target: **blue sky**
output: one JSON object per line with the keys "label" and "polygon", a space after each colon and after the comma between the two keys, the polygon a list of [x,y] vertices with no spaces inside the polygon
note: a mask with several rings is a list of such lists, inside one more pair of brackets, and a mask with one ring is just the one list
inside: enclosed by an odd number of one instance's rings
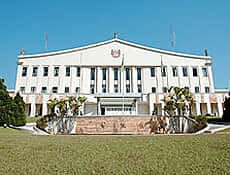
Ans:
{"label": "blue sky", "polygon": [[[49,36],[48,47],[48,51],[58,50],[76,47],[113,38],[113,31],[119,32],[119,38],[157,48],[201,55],[202,55],[205,48],[213,58],[213,70],[215,85],[218,88],[227,88],[230,81],[230,5],[229,0],[161,0],[118,0],[114,1],[108,0],[100,0],[96,1],[90,0],[23,0],[17,1],[15,0],[1,1],[0,10],[0,77],[4,78],[8,88],[14,88],[16,76],[17,58],[21,48],[25,48],[25,54],[43,52],[45,51],[45,34],[47,31]],[[176,35],[176,47],[172,48],[170,44],[170,25],[172,25]]]}

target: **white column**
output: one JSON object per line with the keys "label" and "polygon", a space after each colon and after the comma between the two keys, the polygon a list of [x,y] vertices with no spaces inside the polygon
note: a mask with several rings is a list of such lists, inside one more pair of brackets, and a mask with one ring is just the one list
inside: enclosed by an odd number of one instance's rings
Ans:
{"label": "white column", "polygon": [[137,93],[137,71],[135,67],[132,67],[132,83],[133,87],[132,85],[133,88],[131,92]]}
{"label": "white column", "polygon": [[102,93],[102,71],[100,67],[95,68],[97,69],[96,73],[97,72],[96,78],[97,76],[97,93]]}
{"label": "white column", "polygon": [[219,102],[217,103],[218,109],[218,113],[221,118],[223,115],[223,107],[221,102]]}
{"label": "white column", "polygon": [[213,113],[211,111],[211,103],[209,102],[205,103],[207,104],[207,113],[209,114]]}
{"label": "white column", "polygon": [[42,116],[47,115],[47,111],[48,113],[47,108],[47,103],[45,102],[43,102],[42,107]]}
{"label": "white column", "polygon": [[35,116],[36,112],[36,105],[33,101],[33,103],[31,103],[31,107],[30,116],[33,117]]}
{"label": "white column", "polygon": [[211,65],[209,66],[208,67],[208,75],[210,86],[210,92],[212,93],[216,92],[215,91],[213,80],[213,77]]}
{"label": "white column", "polygon": [[200,107],[200,103],[198,102],[196,102],[196,113],[197,115],[201,115]]}
{"label": "white column", "polygon": [[138,115],[138,104],[137,99],[135,104],[136,108],[136,115]]}
{"label": "white column", "polygon": [[109,85],[109,93],[114,93],[114,74],[112,66],[111,68],[110,66],[108,70],[109,72],[109,83],[108,81]]}

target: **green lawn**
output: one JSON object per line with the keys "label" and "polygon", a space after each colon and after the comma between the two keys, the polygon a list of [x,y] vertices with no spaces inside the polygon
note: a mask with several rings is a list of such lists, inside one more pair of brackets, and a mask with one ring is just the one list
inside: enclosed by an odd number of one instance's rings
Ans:
{"label": "green lawn", "polygon": [[108,175],[113,174],[199,174],[230,174],[230,134],[189,136],[33,136],[24,132],[23,133],[8,129],[0,128],[0,174],[31,174],[88,174],[104,174]]}
{"label": "green lawn", "polygon": [[225,129],[222,131],[219,132],[230,132],[230,128],[226,128],[228,129]]}

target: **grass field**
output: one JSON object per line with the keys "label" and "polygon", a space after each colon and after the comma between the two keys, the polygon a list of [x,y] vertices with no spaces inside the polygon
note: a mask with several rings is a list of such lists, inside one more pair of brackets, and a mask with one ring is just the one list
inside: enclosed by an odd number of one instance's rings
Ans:
{"label": "grass field", "polygon": [[28,174],[30,175],[37,174],[104,174],[108,175],[113,174],[202,174],[230,174],[230,134],[203,135],[195,136],[33,136],[24,132],[20,132],[8,129],[0,128],[0,174]]}

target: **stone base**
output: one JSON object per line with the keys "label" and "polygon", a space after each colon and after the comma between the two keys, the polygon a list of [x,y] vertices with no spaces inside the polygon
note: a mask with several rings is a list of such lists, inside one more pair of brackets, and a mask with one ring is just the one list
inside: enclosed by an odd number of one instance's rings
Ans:
{"label": "stone base", "polygon": [[98,116],[94,117],[77,117],[76,122],[77,122],[76,133],[77,134],[129,134],[142,135],[149,134],[150,132],[150,126],[147,124],[150,120],[151,116]]}

